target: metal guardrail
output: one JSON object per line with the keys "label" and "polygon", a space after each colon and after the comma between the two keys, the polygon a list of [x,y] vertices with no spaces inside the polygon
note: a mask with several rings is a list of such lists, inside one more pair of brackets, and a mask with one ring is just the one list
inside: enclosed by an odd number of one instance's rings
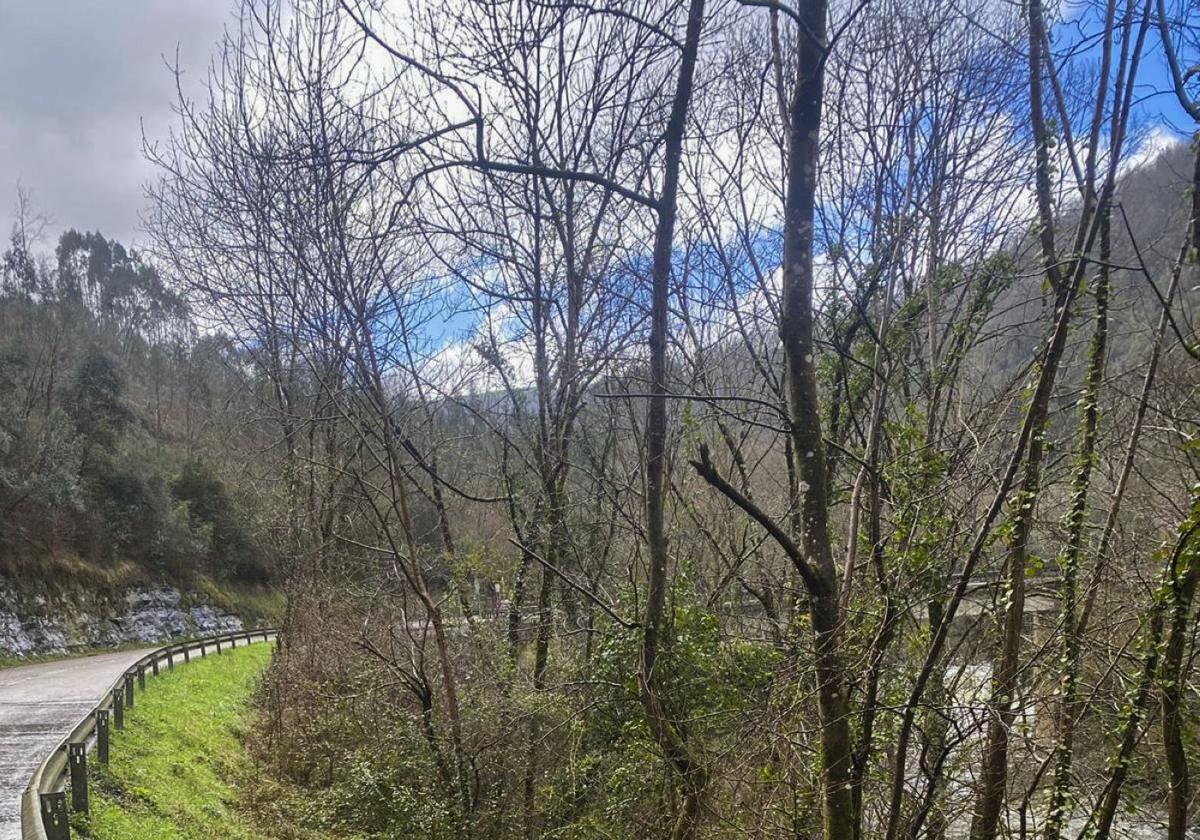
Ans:
{"label": "metal guardrail", "polygon": [[147,671],[156,677],[162,668],[173,669],[176,663],[188,663],[196,651],[202,659],[211,648],[219,655],[224,645],[235,649],[239,640],[249,644],[256,640],[266,641],[278,635],[275,628],[223,634],[164,646],[139,659],[116,680],[104,694],[104,699],[79,722],[70,733],[37,768],[22,796],[21,805],[22,840],[69,840],[70,835],[66,783],[68,775],[71,781],[71,810],[86,812],[88,808],[87,755],[90,744],[95,739],[98,761],[108,764],[110,728],[124,729],[124,710],[135,705],[136,689],[145,692]]}

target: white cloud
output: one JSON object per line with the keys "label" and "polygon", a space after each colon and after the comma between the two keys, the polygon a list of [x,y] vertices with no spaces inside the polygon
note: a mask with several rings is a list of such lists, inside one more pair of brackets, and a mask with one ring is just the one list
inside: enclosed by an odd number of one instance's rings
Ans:
{"label": "white cloud", "polygon": [[1134,150],[1128,153],[1120,163],[1118,174],[1123,177],[1134,170],[1154,161],[1164,152],[1183,141],[1171,130],[1163,126],[1155,126],[1144,137]]}
{"label": "white cloud", "polygon": [[445,396],[462,396],[502,390],[507,387],[524,388],[534,384],[533,348],[528,336],[520,327],[519,321],[507,303],[487,308],[466,337],[451,340],[433,354],[425,371],[425,377]]}

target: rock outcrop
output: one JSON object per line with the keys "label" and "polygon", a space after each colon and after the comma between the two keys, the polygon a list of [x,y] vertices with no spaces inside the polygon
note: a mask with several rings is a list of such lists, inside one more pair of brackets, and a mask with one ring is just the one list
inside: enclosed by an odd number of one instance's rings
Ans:
{"label": "rock outcrop", "polygon": [[23,599],[0,583],[0,655],[23,656],[32,654],[63,653],[124,644],[165,642],[173,638],[215,634],[243,629],[242,619],[217,609],[199,593],[185,593],[166,585],[129,588],[122,596],[102,598],[76,593],[47,598],[43,596]]}

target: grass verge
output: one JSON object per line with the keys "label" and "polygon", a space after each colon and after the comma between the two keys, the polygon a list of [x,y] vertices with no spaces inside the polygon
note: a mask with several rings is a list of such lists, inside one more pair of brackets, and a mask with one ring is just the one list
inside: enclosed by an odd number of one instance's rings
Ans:
{"label": "grass verge", "polygon": [[209,657],[147,679],[147,692],[138,695],[135,707],[125,712],[125,731],[112,733],[111,764],[104,768],[93,757],[89,815],[75,815],[74,827],[79,836],[93,840],[269,840],[269,836],[253,826],[247,815],[238,809],[238,789],[253,774],[253,765],[243,746],[243,735],[253,716],[252,699],[261,673],[270,660],[271,645],[260,643]]}

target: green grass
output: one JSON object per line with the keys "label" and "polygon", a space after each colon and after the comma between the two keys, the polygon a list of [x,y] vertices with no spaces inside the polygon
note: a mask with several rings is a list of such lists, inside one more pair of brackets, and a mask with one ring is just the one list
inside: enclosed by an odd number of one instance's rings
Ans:
{"label": "green grass", "polygon": [[250,626],[275,626],[283,618],[286,608],[286,597],[282,590],[269,586],[232,582],[218,582],[205,576],[197,575],[188,582],[187,589],[193,589],[203,594],[206,602],[217,608],[239,616]]}
{"label": "green grass", "polygon": [[147,679],[147,691],[139,694],[134,708],[125,712],[125,731],[112,733],[110,767],[104,768],[92,755],[91,767],[90,816],[76,815],[75,828],[80,837],[105,840],[268,840],[269,836],[252,826],[246,814],[238,809],[238,789],[255,771],[243,745],[243,735],[253,718],[252,699],[261,673],[269,661],[271,645],[260,643],[209,657]]}

